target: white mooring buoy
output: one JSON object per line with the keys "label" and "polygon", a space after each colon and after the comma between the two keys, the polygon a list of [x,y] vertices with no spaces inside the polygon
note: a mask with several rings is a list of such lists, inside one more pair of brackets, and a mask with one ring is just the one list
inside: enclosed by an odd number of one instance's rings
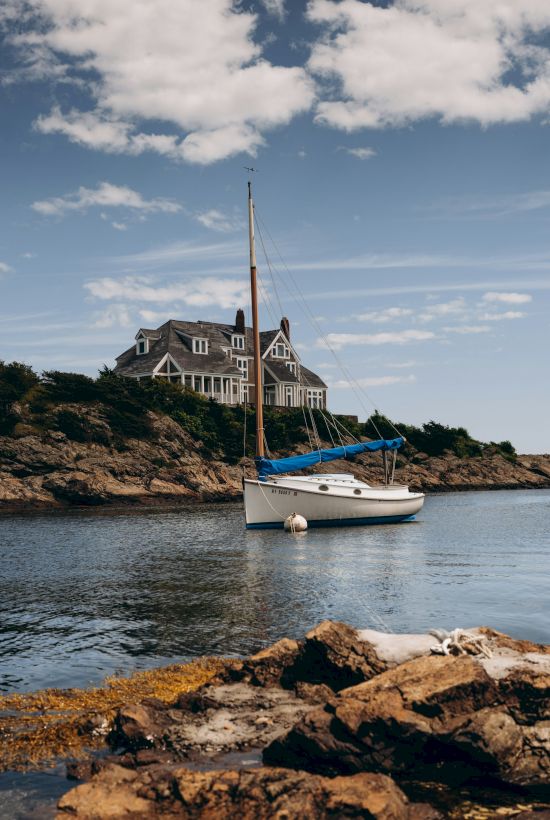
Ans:
{"label": "white mooring buoy", "polygon": [[303,532],[307,530],[308,526],[307,520],[302,516],[297,513],[293,513],[287,517],[284,523],[284,527],[285,531],[293,533],[299,532]]}

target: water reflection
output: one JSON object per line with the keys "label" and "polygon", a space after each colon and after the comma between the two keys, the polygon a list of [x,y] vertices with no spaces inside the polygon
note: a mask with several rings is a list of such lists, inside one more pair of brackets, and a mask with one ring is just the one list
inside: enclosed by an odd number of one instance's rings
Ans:
{"label": "water reflection", "polygon": [[550,523],[550,491],[445,494],[429,498],[420,518],[416,523],[380,527],[315,530],[294,537],[277,531],[244,531],[240,505],[197,506],[191,509],[118,515],[101,513],[2,518],[0,522],[0,686],[6,690],[96,682],[105,674],[203,654],[246,654],[284,635],[298,636],[324,617],[337,618],[361,626],[409,631],[489,623],[499,629],[538,640],[550,640],[546,576],[550,565],[547,534]]}

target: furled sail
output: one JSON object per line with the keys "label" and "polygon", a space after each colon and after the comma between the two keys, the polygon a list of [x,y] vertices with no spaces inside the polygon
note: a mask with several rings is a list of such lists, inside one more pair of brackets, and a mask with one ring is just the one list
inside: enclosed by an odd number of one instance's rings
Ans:
{"label": "furled sail", "polygon": [[397,450],[406,442],[402,436],[394,439],[363,442],[348,446],[344,446],[328,449],[322,449],[303,454],[280,459],[268,459],[264,457],[256,457],[256,464],[259,479],[265,481],[267,476],[292,472],[313,466],[319,463],[352,457],[364,452]]}

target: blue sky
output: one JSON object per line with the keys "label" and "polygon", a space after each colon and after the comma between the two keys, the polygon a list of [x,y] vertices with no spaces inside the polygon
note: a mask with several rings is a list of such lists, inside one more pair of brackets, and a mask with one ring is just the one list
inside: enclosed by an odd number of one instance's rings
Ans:
{"label": "blue sky", "polygon": [[[155,327],[167,318],[229,320],[247,299],[246,164],[259,168],[254,180],[258,214],[277,247],[266,240],[275,271],[275,289],[259,247],[259,265],[264,287],[262,326],[271,327],[284,308],[301,358],[328,381],[331,409],[362,415],[374,404],[395,419],[416,423],[431,419],[464,426],[483,440],[511,439],[522,452],[550,452],[548,360],[550,287],[550,129],[550,7],[545,0],[427,0],[372,3],[349,0],[282,1],[175,0],[6,0],[0,13],[3,34],[0,217],[0,359],[25,361],[37,368],[95,372],[130,345],[139,326]],[[298,302],[294,282],[306,299],[313,323]],[[349,372],[369,397],[350,387]],[[349,373],[342,373],[335,360],[344,361]],[[279,263],[278,249],[293,276]]]}

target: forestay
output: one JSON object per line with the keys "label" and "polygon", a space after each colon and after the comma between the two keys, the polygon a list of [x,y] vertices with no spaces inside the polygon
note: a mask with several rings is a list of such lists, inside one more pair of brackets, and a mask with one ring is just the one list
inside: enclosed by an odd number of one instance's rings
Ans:
{"label": "forestay", "polygon": [[346,459],[367,452],[396,450],[403,446],[405,441],[402,436],[391,440],[380,440],[360,443],[328,449],[321,449],[304,454],[280,459],[268,459],[264,457],[257,457],[255,461],[259,479],[264,482],[268,476],[301,470],[319,463],[328,462],[339,459]]}

